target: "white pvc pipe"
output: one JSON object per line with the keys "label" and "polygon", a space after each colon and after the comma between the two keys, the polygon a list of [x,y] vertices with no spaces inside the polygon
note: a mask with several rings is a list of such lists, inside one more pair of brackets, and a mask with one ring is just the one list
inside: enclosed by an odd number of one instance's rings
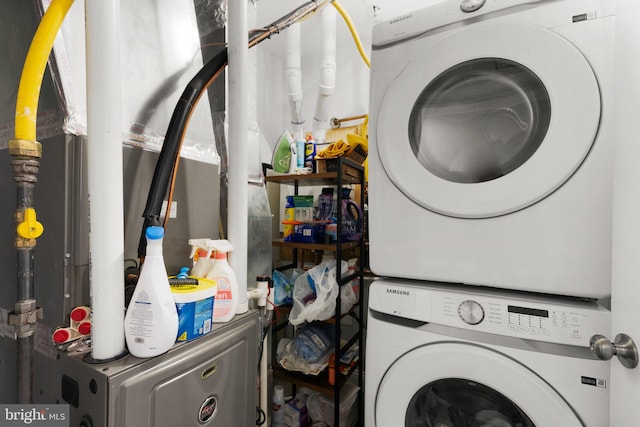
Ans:
{"label": "white pvc pipe", "polygon": [[319,90],[313,122],[313,133],[315,141],[325,141],[325,131],[329,128],[329,101],[335,90],[336,72],[336,10],[332,7],[325,7],[321,13],[322,33],[322,61],[320,81],[318,86]]}
{"label": "white pvc pipe", "polygon": [[237,313],[248,312],[247,286],[248,222],[248,113],[249,103],[248,90],[249,84],[248,80],[249,64],[248,45],[247,0],[235,0],[228,2],[228,74],[229,91],[228,102],[229,144],[228,190],[228,238],[235,250],[229,255],[229,262],[238,279],[238,304]]}
{"label": "white pvc pipe", "polygon": [[120,0],[85,0],[86,39],[88,187],[90,210],[90,279],[92,314],[92,357],[97,360],[104,360],[115,357],[124,352],[125,345],[124,330],[124,288],[123,284],[124,256],[123,191],[122,178],[123,174],[121,126],[121,83],[119,30],[120,26]]}
{"label": "white pvc pipe", "polygon": [[302,81],[301,58],[301,30],[300,23],[294,23],[286,30],[287,41],[286,64],[286,82],[292,128],[296,140],[304,140],[303,130],[302,126],[304,122],[302,114],[302,104],[303,96]]}

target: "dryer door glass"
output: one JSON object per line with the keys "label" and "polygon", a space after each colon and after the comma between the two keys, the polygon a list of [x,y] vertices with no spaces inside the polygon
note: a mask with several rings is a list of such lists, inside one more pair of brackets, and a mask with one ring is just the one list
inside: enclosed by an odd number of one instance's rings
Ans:
{"label": "dryer door glass", "polygon": [[489,181],[508,174],[526,162],[542,143],[547,132],[551,116],[551,105],[548,93],[541,81],[531,70],[516,62],[498,58],[482,58],[464,62],[446,70],[432,81],[422,92],[413,107],[409,122],[409,141],[414,155],[427,170],[445,180],[458,183],[475,183]]}
{"label": "dryer door glass", "polygon": [[446,36],[424,37],[396,48],[398,56],[390,55],[388,61],[406,58],[396,66],[372,71],[372,98],[379,109],[372,109],[372,128],[370,146],[371,181],[390,180],[397,189],[416,204],[434,212],[457,218],[490,218],[516,212],[540,201],[558,189],[577,171],[596,141],[601,116],[601,92],[594,71],[582,52],[557,33],[532,25],[493,22],[452,31]]}
{"label": "dryer door glass", "polygon": [[509,426],[534,427],[535,425],[531,420],[515,403],[499,392],[481,383],[463,379],[447,378],[432,382],[419,389],[409,403],[405,420],[405,427],[426,426]]}

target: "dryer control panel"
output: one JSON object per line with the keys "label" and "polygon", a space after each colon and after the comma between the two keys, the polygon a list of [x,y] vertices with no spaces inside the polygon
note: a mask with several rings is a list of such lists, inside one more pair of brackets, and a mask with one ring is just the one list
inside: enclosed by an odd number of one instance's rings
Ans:
{"label": "dryer control panel", "polygon": [[405,318],[482,332],[514,337],[562,344],[588,347],[591,335],[608,333],[610,326],[610,311],[599,305],[595,301],[569,298],[527,294],[482,288],[478,288],[476,293],[473,287],[383,279],[372,283],[370,290],[369,305],[372,310]]}

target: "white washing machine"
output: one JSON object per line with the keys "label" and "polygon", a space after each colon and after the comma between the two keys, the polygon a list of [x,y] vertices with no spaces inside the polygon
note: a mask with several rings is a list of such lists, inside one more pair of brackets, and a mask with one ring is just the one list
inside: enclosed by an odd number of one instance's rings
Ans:
{"label": "white washing machine", "polygon": [[592,335],[608,333],[610,325],[610,312],[590,300],[545,297],[476,287],[465,287],[398,280],[377,280],[371,285],[367,331],[366,356],[365,423],[368,427],[534,427],[562,426],[567,427],[601,427],[609,425],[609,366],[591,355],[588,342]]}
{"label": "white washing machine", "polygon": [[[608,0],[448,0],[374,26],[371,77],[371,111],[369,165],[370,256],[372,270],[379,275],[470,284],[554,294],[599,298],[610,294],[612,147],[614,115],[612,111],[615,3]],[[395,253],[411,254],[404,257],[388,256]]]}

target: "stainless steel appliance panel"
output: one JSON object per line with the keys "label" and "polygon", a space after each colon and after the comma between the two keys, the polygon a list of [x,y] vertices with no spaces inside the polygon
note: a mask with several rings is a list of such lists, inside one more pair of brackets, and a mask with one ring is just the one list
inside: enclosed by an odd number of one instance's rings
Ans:
{"label": "stainless steel appliance panel", "polygon": [[72,426],[84,425],[95,427],[152,427],[201,426],[198,418],[203,406],[211,396],[215,398],[215,412],[206,425],[211,427],[246,426],[255,425],[256,403],[256,379],[258,360],[259,323],[257,310],[251,310],[246,314],[237,316],[229,323],[217,324],[211,333],[192,342],[176,345],[168,352],[155,358],[141,359],[130,356],[110,363],[91,365],[83,362],[83,355],[61,355],[59,366],[61,385],[58,401],[70,404]]}

